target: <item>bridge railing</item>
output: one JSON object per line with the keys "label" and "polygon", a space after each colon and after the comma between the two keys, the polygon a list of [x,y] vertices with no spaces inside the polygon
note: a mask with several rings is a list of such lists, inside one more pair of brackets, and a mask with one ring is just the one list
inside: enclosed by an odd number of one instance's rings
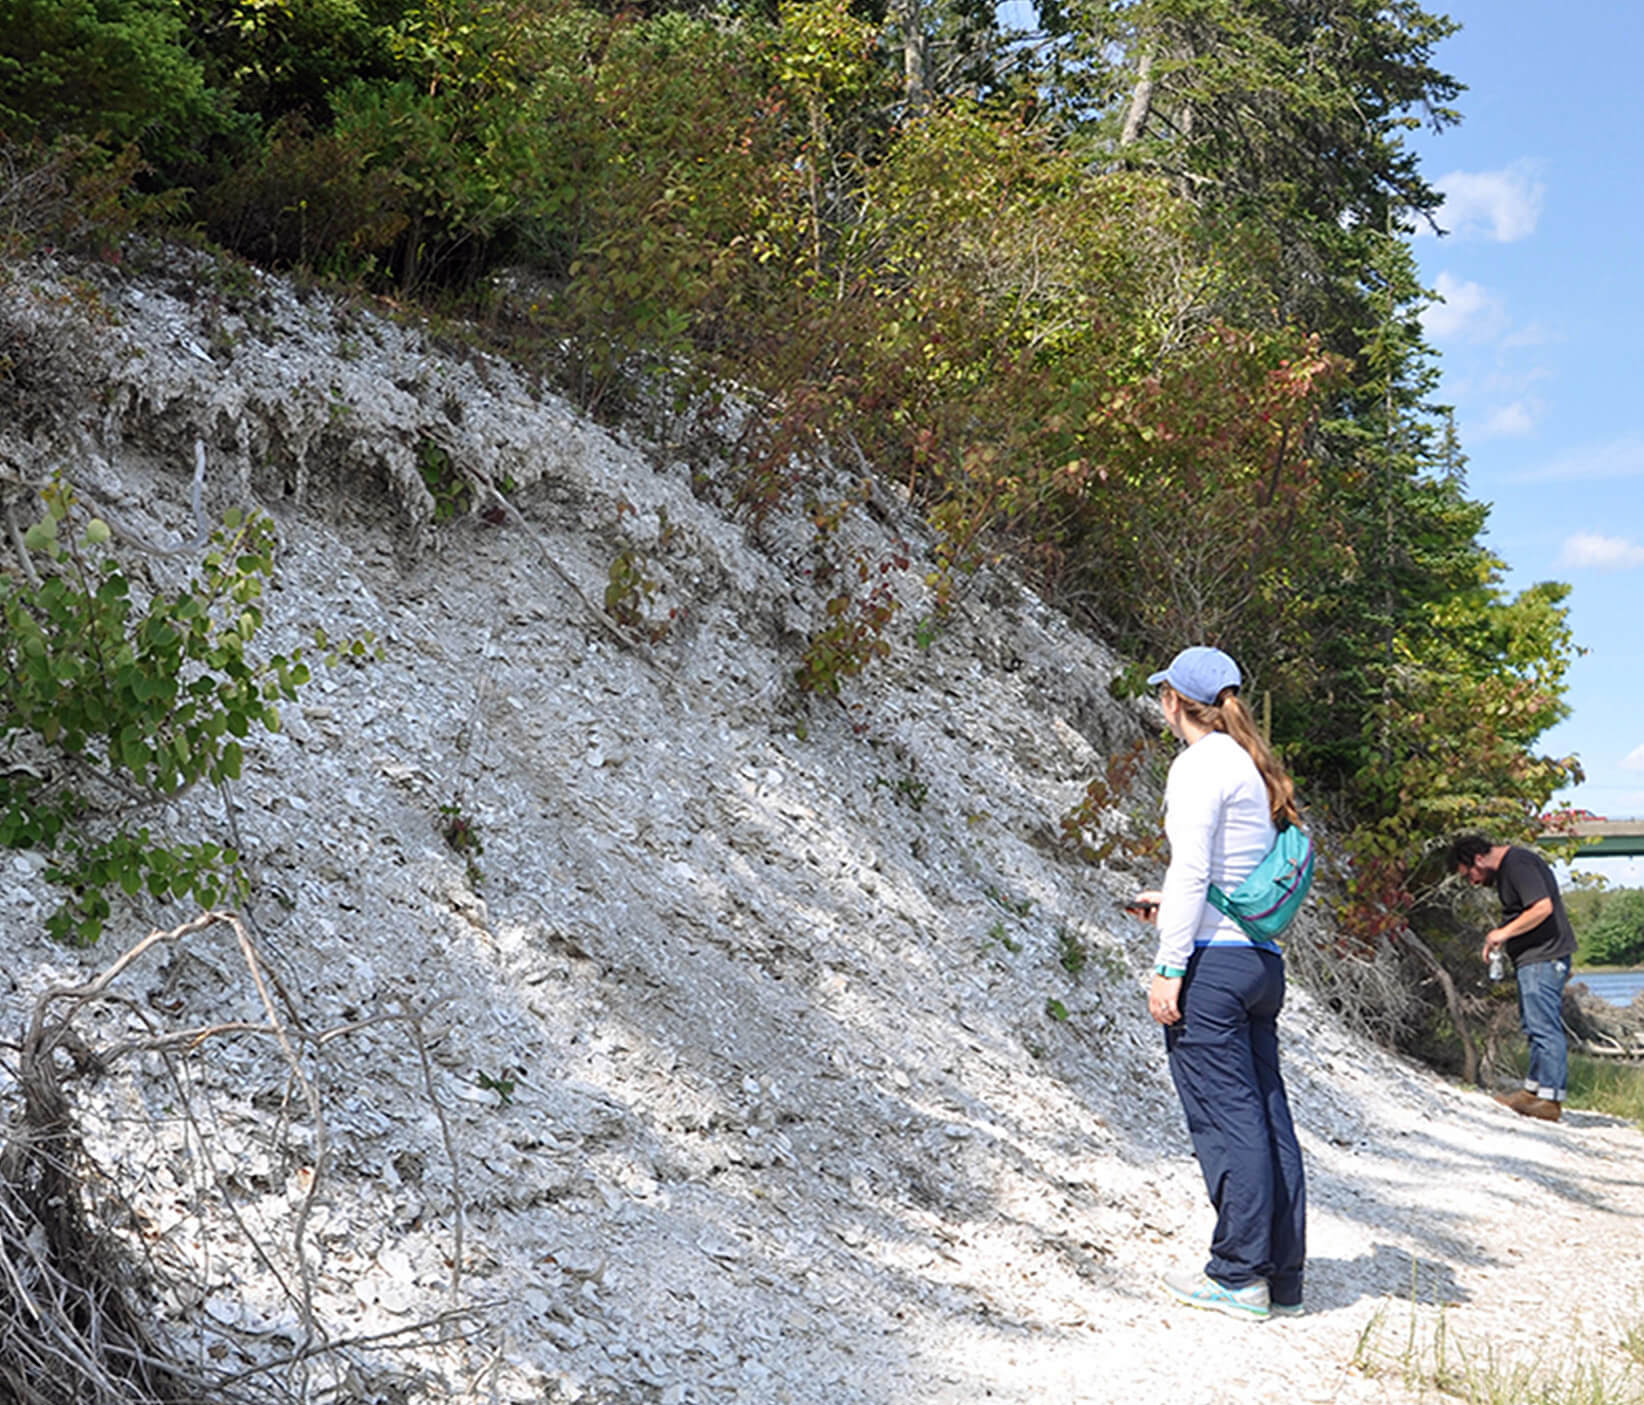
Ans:
{"label": "bridge railing", "polygon": [[1578,839],[1584,841],[1575,858],[1618,856],[1644,856],[1644,819],[1597,819],[1572,821],[1568,826],[1544,829],[1537,837],[1541,840]]}

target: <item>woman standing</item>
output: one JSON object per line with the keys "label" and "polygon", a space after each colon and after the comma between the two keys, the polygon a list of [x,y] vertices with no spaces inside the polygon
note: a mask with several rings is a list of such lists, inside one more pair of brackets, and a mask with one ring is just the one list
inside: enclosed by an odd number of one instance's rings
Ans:
{"label": "woman standing", "polygon": [[1305,1248],[1305,1193],[1302,1161],[1280,1072],[1276,1020],[1285,992],[1284,962],[1276,947],[1259,944],[1206,899],[1210,883],[1229,893],[1256,868],[1282,827],[1299,822],[1292,783],[1236,694],[1242,680],[1237,664],[1221,650],[1195,645],[1182,651],[1148,683],[1159,686],[1166,724],[1186,746],[1170,767],[1165,794],[1165,828],[1171,854],[1162,892],[1139,895],[1144,905],[1155,907],[1160,942],[1149,994],[1149,1012],[1164,1028],[1170,1068],[1217,1220],[1209,1259],[1202,1272],[1178,1270],[1163,1275],[1164,1288],[1181,1302],[1249,1320],[1301,1313]]}

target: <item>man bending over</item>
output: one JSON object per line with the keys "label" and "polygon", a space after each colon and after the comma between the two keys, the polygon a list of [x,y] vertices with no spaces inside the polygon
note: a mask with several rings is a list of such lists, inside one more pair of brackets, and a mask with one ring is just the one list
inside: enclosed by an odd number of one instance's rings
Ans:
{"label": "man bending over", "polygon": [[1494,885],[1502,906],[1502,923],[1487,933],[1481,955],[1487,961],[1497,949],[1504,949],[1516,973],[1521,1024],[1529,1045],[1528,1075],[1522,1088],[1495,1097],[1522,1115],[1553,1121],[1559,1120],[1566,1091],[1568,1057],[1561,1003],[1576,943],[1553,873],[1544,859],[1530,848],[1494,843],[1476,834],[1457,837],[1448,850],[1447,867],[1477,887],[1488,881]]}

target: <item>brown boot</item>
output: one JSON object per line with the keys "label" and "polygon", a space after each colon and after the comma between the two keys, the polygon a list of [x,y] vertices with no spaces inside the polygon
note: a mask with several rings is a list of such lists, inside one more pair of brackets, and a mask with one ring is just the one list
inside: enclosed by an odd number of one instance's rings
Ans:
{"label": "brown boot", "polygon": [[1558,1101],[1539,1097],[1532,1097],[1528,1104],[1520,1110],[1526,1115],[1540,1120],[1559,1121],[1562,1113],[1562,1103]]}
{"label": "brown boot", "polygon": [[1526,1114],[1530,1104],[1538,1100],[1537,1096],[1526,1089],[1521,1087],[1506,1093],[1497,1093],[1493,1095],[1497,1102],[1521,1114]]}

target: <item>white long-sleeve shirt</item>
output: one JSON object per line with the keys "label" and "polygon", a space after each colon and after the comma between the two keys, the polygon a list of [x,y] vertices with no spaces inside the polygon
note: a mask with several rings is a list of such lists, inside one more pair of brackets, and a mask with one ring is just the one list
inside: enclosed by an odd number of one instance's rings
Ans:
{"label": "white long-sleeve shirt", "polygon": [[1194,947],[1213,944],[1254,945],[1240,927],[1208,902],[1205,894],[1210,883],[1229,893],[1254,870],[1276,839],[1266,786],[1251,756],[1229,734],[1212,731],[1186,748],[1169,767],[1165,797],[1165,830],[1171,852],[1157,920],[1160,934],[1156,965],[1176,970],[1184,968]]}

